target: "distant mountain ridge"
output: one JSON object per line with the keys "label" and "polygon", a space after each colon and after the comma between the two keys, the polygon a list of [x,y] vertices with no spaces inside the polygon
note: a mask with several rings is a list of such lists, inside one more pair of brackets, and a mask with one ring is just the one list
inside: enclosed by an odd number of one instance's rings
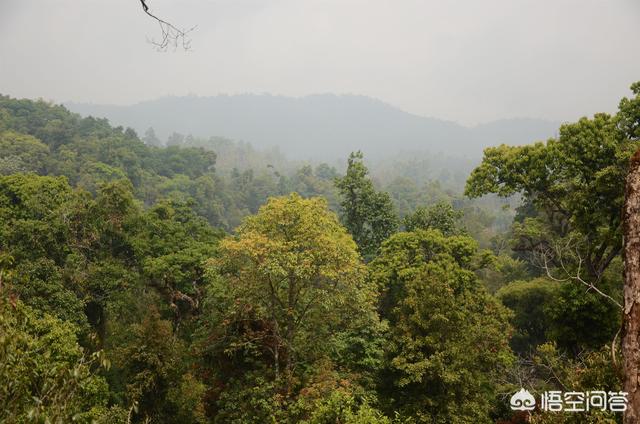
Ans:
{"label": "distant mountain ridge", "polygon": [[364,96],[323,94],[298,98],[279,96],[246,94],[232,96],[222,95],[210,97],[185,96],[181,97],[165,97],[128,106],[120,106],[71,103],[64,104],[71,110],[86,116],[107,117],[112,124],[132,127],[141,135],[152,126],[159,138],[166,139],[173,131],[200,137],[219,136],[251,143],[256,148],[270,148],[277,146],[289,157],[297,159],[332,160],[343,158],[351,151],[362,150],[369,158],[380,159],[401,151],[426,151],[459,157],[478,158],[485,147],[502,143],[525,144],[551,137],[556,134],[560,123],[536,119],[506,119],[472,127],[466,127],[453,122],[411,114],[376,99]]}

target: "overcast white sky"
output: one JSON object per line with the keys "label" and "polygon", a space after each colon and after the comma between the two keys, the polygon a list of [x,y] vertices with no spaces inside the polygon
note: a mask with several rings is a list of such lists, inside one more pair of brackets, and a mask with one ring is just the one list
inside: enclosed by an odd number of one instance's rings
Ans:
{"label": "overcast white sky", "polygon": [[619,98],[628,94],[629,83],[640,79],[640,1],[636,0],[305,0],[149,0],[153,11],[181,26],[199,25],[192,37],[192,52],[157,53],[145,39],[160,35],[156,24],[143,14],[138,0],[0,0],[0,93],[21,97],[100,103],[126,104],[167,95],[237,93],[267,93],[297,96],[324,92],[361,94],[375,97],[410,112],[471,124],[503,118],[530,117],[566,121],[598,111],[615,111]]}

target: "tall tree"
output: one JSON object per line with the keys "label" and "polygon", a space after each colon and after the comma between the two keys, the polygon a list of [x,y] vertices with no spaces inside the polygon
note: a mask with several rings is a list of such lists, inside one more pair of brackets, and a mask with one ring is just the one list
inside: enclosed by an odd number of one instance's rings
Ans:
{"label": "tall tree", "polygon": [[638,379],[640,372],[640,238],[640,149],[633,157],[630,164],[630,169],[626,182],[626,197],[623,211],[624,229],[624,305],[622,351],[624,362],[624,391],[629,393],[628,407],[624,416],[625,424],[637,423],[640,419],[640,383]]}
{"label": "tall tree", "polygon": [[[293,395],[297,381],[313,371],[320,361],[329,360],[334,352],[342,352],[341,358],[352,356],[362,342],[349,340],[349,334],[359,328],[374,333],[377,320],[374,308],[374,290],[364,282],[365,273],[354,242],[333,213],[329,212],[325,201],[320,198],[303,199],[297,193],[286,197],[273,198],[254,216],[249,217],[239,228],[237,236],[223,240],[219,247],[219,258],[209,261],[212,282],[208,299],[209,310],[203,318],[211,331],[205,342],[205,349],[215,356],[215,352],[225,352],[223,356],[235,358],[242,363],[235,369],[243,375],[256,370],[276,387],[284,388],[287,397]],[[228,373],[233,371],[234,366],[229,366],[216,372]],[[356,357],[364,360],[368,355],[362,350]],[[333,357],[330,361],[338,364],[345,359]]]}
{"label": "tall tree", "polygon": [[381,396],[390,411],[398,411],[403,418],[422,423],[466,422],[489,423],[491,410],[497,406],[497,382],[500,368],[508,365],[512,358],[508,343],[509,323],[507,310],[485,291],[473,272],[472,260],[477,251],[477,245],[471,238],[464,236],[445,237],[440,231],[431,229],[396,234],[383,244],[380,254],[370,265],[371,278],[382,290],[379,309],[390,327],[385,345],[385,367],[380,380]]}
{"label": "tall tree", "polygon": [[[624,416],[625,424],[640,422],[640,383],[638,379],[640,375],[640,220],[640,150],[637,150],[631,160],[626,180],[625,201],[622,215],[623,223],[624,249],[624,305],[622,347],[624,377],[623,390],[629,393],[629,404]],[[629,140],[640,141],[640,81],[631,86],[637,97],[630,99],[623,99],[620,104],[619,125]]]}
{"label": "tall tree", "polygon": [[364,164],[362,152],[358,151],[350,154],[348,161],[348,167],[345,177],[336,178],[336,185],[342,198],[341,205],[342,212],[341,217],[344,225],[352,235],[359,248],[361,253],[365,259],[372,259],[382,243],[397,230],[398,222],[394,210],[392,201],[388,193],[376,191],[372,182],[368,177],[368,170]]}
{"label": "tall tree", "polygon": [[558,138],[523,146],[511,146],[503,145],[486,149],[482,163],[472,173],[467,182],[466,194],[475,198],[492,192],[505,197],[518,193],[523,194],[524,204],[513,226],[514,250],[529,254],[535,264],[540,266],[550,278],[560,281],[574,281],[598,293],[619,306],[618,297],[605,277],[605,272],[622,251],[622,225],[621,214],[624,198],[624,181],[627,174],[630,158],[639,146],[640,84],[636,83],[631,86],[635,97],[621,100],[618,115],[596,114],[592,119],[582,118],[578,122],[562,125]]}
{"label": "tall tree", "polygon": [[[583,118],[579,122],[561,126],[560,138],[525,146],[509,146],[503,145],[486,149],[482,164],[473,171],[467,183],[466,194],[474,198],[491,192],[506,197],[521,192],[526,202],[534,205],[534,216],[526,219],[523,225],[514,229],[518,237],[516,249],[524,251],[545,254],[558,253],[553,251],[555,241],[551,236],[563,238],[572,235],[576,241],[576,246],[583,262],[583,270],[594,280],[599,279],[610,263],[621,252],[620,210],[622,203],[623,188],[621,182],[627,169],[628,144],[617,131],[615,118],[605,114],[598,114],[592,119]],[[550,262],[559,263],[558,255],[552,255]]]}

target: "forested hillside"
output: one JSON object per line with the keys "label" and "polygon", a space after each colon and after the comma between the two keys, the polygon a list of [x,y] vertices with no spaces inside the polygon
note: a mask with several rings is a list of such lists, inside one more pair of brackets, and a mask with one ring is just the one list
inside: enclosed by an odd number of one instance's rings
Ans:
{"label": "forested hillside", "polygon": [[628,159],[640,146],[640,83],[634,84],[632,98],[622,100],[617,115],[599,114],[560,126],[557,137],[521,146],[502,145],[485,149],[483,161],[463,181],[453,173],[442,179],[425,169],[438,158],[399,157],[376,171],[359,151],[345,155],[346,167],[287,161],[281,153],[209,135],[169,137],[166,147],[152,131],[140,136],[131,128],[113,127],[106,119],[84,118],[48,102],[0,97],[0,422],[15,423],[351,423],[621,423],[621,414],[597,409],[568,415],[535,410],[531,415],[510,410],[509,397],[523,386],[538,394],[546,390],[620,391],[619,338],[622,298],[621,215]]}
{"label": "forested hillside", "polygon": [[533,119],[514,119],[498,121],[472,127],[466,127],[453,122],[411,114],[376,99],[363,96],[323,94],[295,98],[282,96],[246,95],[203,97],[195,96],[165,97],[128,106],[116,106],[68,103],[73,112],[107,118],[118,125],[129,126],[142,133],[152,126],[161,139],[167,139],[174,132],[200,137],[219,136],[247,142],[260,149],[280,148],[289,157],[297,159],[316,159],[331,162],[348,155],[350,151],[361,150],[371,159],[382,160],[401,151],[427,151],[432,155],[438,154],[452,158],[480,159],[483,148],[504,142],[522,144],[554,136],[559,123]]}

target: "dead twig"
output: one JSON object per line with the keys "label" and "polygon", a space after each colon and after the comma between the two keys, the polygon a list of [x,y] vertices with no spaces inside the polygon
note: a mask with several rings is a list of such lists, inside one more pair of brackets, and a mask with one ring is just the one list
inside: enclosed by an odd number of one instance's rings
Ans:
{"label": "dead twig", "polygon": [[[556,243],[546,249],[539,249],[538,253],[539,261],[538,266],[543,269],[549,279],[553,281],[560,282],[575,281],[587,287],[587,291],[592,290],[601,296],[609,300],[621,309],[623,309],[622,304],[612,297],[599,289],[596,284],[600,282],[602,274],[598,276],[595,282],[591,282],[585,281],[582,277],[582,272],[584,261],[578,246],[570,236],[562,243]],[[575,262],[576,271],[572,272],[566,264],[565,258],[567,254],[571,255],[571,259]],[[552,261],[555,263],[557,268],[563,272],[564,277],[558,277],[553,275],[550,263]]]}
{"label": "dead twig", "polygon": [[162,36],[159,42],[154,39],[148,40],[151,44],[157,47],[158,50],[165,51],[171,46],[175,49],[177,49],[179,45],[186,51],[191,49],[191,40],[188,35],[198,27],[194,26],[188,29],[179,29],[171,23],[160,18],[151,12],[147,3],[150,0],[140,0],[144,13],[146,14],[158,22]]}

